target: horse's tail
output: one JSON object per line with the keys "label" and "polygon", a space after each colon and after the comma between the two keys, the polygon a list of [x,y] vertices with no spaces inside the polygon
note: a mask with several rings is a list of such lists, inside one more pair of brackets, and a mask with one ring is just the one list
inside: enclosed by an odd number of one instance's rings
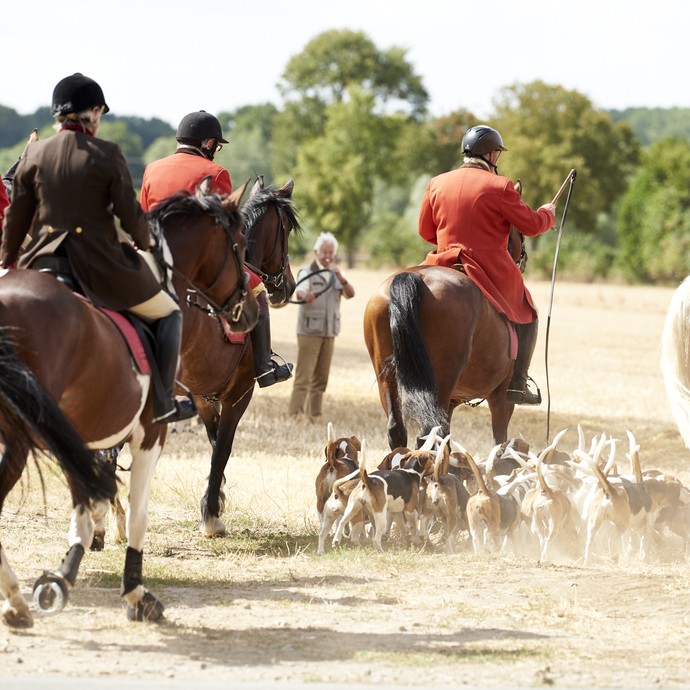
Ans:
{"label": "horse's tail", "polygon": [[438,425],[447,433],[448,425],[448,413],[440,406],[434,372],[419,321],[419,310],[423,280],[417,272],[402,272],[395,276],[390,286],[389,295],[389,311],[393,350],[392,364],[395,369],[399,388],[405,395],[405,410],[410,419],[419,425],[421,430]]}
{"label": "horse's tail", "polygon": [[680,284],[674,293],[666,315],[662,336],[661,359],[661,366],[668,399],[679,431],[686,446],[690,449],[690,276]]}
{"label": "horse's tail", "polygon": [[109,499],[115,494],[116,480],[101,463],[97,463],[79,435],[47,392],[37,380],[32,372],[16,354],[4,333],[0,332],[0,434],[5,445],[5,452],[0,462],[0,468],[3,462],[19,462],[19,458],[25,458],[27,453],[35,449],[44,450],[54,455],[62,469],[75,498],[85,501],[89,499]]}

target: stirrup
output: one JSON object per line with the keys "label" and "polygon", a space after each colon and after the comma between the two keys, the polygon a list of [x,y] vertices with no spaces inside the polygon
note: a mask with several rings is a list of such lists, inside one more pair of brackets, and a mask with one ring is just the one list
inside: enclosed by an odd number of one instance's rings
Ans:
{"label": "stirrup", "polygon": [[[524,384],[524,390],[508,388],[506,395],[506,398],[509,403],[520,405],[541,405],[542,399],[540,391],[533,379],[529,375]],[[530,381],[536,386],[536,394],[529,390],[528,381]]]}
{"label": "stirrup", "polygon": [[180,400],[174,400],[174,407],[168,412],[161,416],[153,418],[153,424],[166,424],[183,421],[194,417],[198,414],[196,406],[191,397]]}
{"label": "stirrup", "polygon": [[294,367],[293,363],[285,362],[284,364],[280,364],[270,359],[271,369],[257,375],[255,379],[258,383],[260,387],[267,387],[275,384],[279,382],[286,381],[292,377],[292,371]]}

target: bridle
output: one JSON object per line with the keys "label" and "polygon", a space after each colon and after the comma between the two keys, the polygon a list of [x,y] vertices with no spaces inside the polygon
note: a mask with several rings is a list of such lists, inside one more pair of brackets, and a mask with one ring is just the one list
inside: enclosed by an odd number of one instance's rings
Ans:
{"label": "bridle", "polygon": [[[186,283],[188,287],[188,293],[200,296],[209,306],[200,305],[188,294],[186,302],[188,306],[193,306],[213,317],[222,317],[234,323],[238,322],[242,315],[247,294],[246,284],[247,282],[239,249],[238,243],[233,241],[231,234],[231,230],[226,224],[216,220],[216,225],[221,225],[226,235],[225,254],[217,276],[208,288],[202,289],[170,263],[163,261],[164,265],[177,277]],[[237,286],[223,304],[219,305],[210,295],[223,276],[227,262],[231,254],[236,266],[238,277],[238,282]]]}
{"label": "bridle", "polygon": [[277,272],[272,275],[265,272],[245,259],[245,266],[258,275],[266,286],[270,294],[277,289],[281,288],[286,280],[285,271],[289,265],[290,259],[288,252],[288,233],[285,226],[283,210],[277,202],[274,202],[276,211],[279,219],[279,231],[276,233],[273,246],[268,258],[264,263],[268,263],[274,256],[278,248],[279,242],[282,246],[282,257],[280,266]]}

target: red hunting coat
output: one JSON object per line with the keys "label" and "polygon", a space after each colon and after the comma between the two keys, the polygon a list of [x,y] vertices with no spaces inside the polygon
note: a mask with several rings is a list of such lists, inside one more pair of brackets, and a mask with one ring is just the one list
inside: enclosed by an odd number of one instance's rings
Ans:
{"label": "red hunting coat", "polygon": [[439,247],[427,255],[423,264],[449,266],[461,262],[467,274],[498,311],[515,323],[532,323],[537,317],[537,312],[519,269],[507,250],[511,224],[527,236],[535,236],[545,232],[555,225],[555,217],[548,209],[542,208],[534,211],[522,201],[511,180],[480,168],[466,166],[434,177],[428,183],[420,209],[418,231],[422,238]]}
{"label": "red hunting coat", "polygon": [[147,165],[144,172],[141,191],[140,202],[144,211],[150,211],[154,206],[170,196],[184,190],[193,193],[200,182],[207,176],[212,176],[212,193],[222,195],[230,195],[232,191],[232,185],[229,172],[222,166],[200,155],[181,149],[175,153],[162,159],[153,162]]}

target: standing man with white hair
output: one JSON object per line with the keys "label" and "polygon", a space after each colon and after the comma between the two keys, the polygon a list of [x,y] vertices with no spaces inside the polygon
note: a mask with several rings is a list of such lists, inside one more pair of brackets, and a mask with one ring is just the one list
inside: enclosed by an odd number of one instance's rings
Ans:
{"label": "standing man with white hair", "polygon": [[323,397],[327,386],[334,349],[335,336],[340,332],[340,301],[343,294],[347,300],[355,296],[354,287],[345,278],[335,262],[339,244],[332,233],[320,233],[314,245],[315,258],[310,266],[301,270],[297,277],[296,299],[301,302],[297,324],[298,356],[293,387],[288,412],[293,416],[305,413],[311,418],[321,416]]}

